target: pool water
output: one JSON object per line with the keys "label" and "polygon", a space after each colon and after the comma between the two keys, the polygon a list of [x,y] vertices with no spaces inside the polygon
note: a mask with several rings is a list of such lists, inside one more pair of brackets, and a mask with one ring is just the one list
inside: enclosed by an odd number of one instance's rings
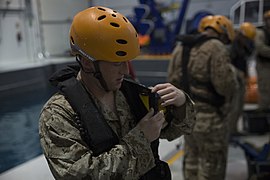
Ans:
{"label": "pool water", "polygon": [[38,89],[39,90],[30,91],[22,93],[12,94],[0,99],[0,173],[27,161],[41,154],[42,152],[40,145],[38,132],[39,114],[42,107],[52,93],[52,90]]}

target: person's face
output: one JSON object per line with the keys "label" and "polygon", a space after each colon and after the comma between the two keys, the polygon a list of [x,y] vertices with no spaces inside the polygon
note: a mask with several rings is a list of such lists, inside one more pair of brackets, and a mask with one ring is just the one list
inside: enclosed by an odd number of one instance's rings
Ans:
{"label": "person's face", "polygon": [[129,72],[128,66],[128,62],[119,62],[115,63],[109,62],[101,61],[99,62],[100,68],[100,70],[105,81],[107,85],[109,90],[114,91],[120,88],[123,81],[124,75],[128,74]]}

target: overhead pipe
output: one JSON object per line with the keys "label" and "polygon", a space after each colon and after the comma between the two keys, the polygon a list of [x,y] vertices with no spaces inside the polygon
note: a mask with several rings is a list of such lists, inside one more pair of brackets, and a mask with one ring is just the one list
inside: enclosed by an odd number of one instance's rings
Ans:
{"label": "overhead pipe", "polygon": [[177,23],[175,27],[174,35],[177,36],[179,34],[182,27],[183,21],[186,13],[187,7],[188,9],[189,0],[183,0],[182,3],[180,11],[178,16]]}

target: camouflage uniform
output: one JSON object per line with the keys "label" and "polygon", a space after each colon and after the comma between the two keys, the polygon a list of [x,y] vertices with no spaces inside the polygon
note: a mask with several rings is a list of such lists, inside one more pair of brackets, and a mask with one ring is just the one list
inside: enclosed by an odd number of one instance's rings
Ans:
{"label": "camouflage uniform", "polygon": [[[184,176],[186,180],[220,180],[225,178],[228,143],[228,135],[227,122],[225,121],[224,114],[227,113],[228,108],[224,105],[223,107],[219,108],[208,103],[194,99],[197,113],[195,126],[192,134],[185,137]],[[193,77],[203,82],[211,82],[217,92],[228,100],[229,100],[236,88],[237,82],[234,68],[230,63],[228,52],[223,44],[218,40],[212,39],[205,42],[199,47],[196,46],[191,49],[188,65],[188,69],[189,77]],[[173,57],[170,62],[168,70],[168,81],[180,88],[179,86],[183,73],[181,65],[182,59],[182,51],[183,49],[181,45],[177,45],[174,50]],[[191,86],[190,91],[205,97],[209,97],[210,93],[203,87],[199,89]]]}
{"label": "camouflage uniform", "polygon": [[[269,97],[270,91],[270,83],[269,79],[270,75],[270,46],[266,44],[267,40],[265,34],[262,29],[258,29],[256,35],[257,33],[255,40],[257,55],[256,67],[257,73],[258,88],[259,94],[259,100],[258,102],[259,108],[264,109],[270,108],[270,95]],[[264,61],[262,61],[261,57],[264,57]]]}
{"label": "camouflage uniform", "polygon": [[244,36],[239,32],[238,31],[237,35],[229,49],[231,59],[233,64],[237,71],[237,77],[239,85],[238,89],[234,94],[232,98],[231,107],[230,111],[227,117],[230,124],[229,128],[232,136],[237,134],[238,133],[237,126],[238,121],[243,112],[244,102],[245,102],[246,84],[246,80],[248,76],[248,60],[254,50],[254,46],[248,43],[252,43],[254,42],[250,40],[246,37],[248,36]]}
{"label": "camouflage uniform", "polygon": [[[42,110],[40,120],[39,130],[41,141],[41,145],[52,173],[57,180],[94,179],[110,180],[115,179],[119,180],[123,179],[127,180],[132,179],[137,179],[149,170],[155,165],[153,156],[149,141],[145,138],[143,133],[136,126],[135,119],[130,110],[126,100],[121,91],[115,91],[116,107],[116,114],[92,96],[98,109],[109,125],[119,137],[120,143],[113,148],[108,152],[103,153],[96,157],[93,156],[93,153],[87,146],[80,136],[80,132],[75,123],[74,118],[75,113],[66,99],[60,94],[56,94],[49,99]],[[188,98],[186,104],[178,108],[174,108],[172,112],[175,118],[173,120],[170,127],[162,131],[161,137],[172,140],[184,134],[190,134],[192,130],[195,120],[193,104]]]}

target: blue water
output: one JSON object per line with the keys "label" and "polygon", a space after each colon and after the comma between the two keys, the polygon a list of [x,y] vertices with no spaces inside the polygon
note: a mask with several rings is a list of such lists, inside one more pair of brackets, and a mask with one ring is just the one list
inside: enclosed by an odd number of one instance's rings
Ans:
{"label": "blue water", "polygon": [[39,139],[38,128],[39,114],[42,107],[52,93],[52,91],[41,89],[43,90],[38,90],[30,91],[19,94],[12,94],[3,98],[1,98],[0,103],[0,173],[27,161],[41,154],[42,152],[40,145]]}

